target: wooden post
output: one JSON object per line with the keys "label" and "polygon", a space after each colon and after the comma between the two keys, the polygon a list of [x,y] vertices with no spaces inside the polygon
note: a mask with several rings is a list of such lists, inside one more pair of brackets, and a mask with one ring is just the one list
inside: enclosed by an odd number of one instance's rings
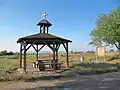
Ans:
{"label": "wooden post", "polygon": [[68,48],[68,41],[66,44],[66,48],[67,60],[67,66],[69,69],[69,57],[68,53],[69,55]]}
{"label": "wooden post", "polygon": [[20,45],[20,68],[22,68],[22,42]]}
{"label": "wooden post", "polygon": [[43,33],[45,33],[45,24],[43,27]]}
{"label": "wooden post", "polygon": [[[55,63],[59,63],[58,62],[58,50],[56,50],[56,59]],[[59,64],[57,65],[58,64],[55,65],[57,70],[58,68],[59,70]]]}
{"label": "wooden post", "polygon": [[24,42],[24,70],[26,73],[26,42]]}
{"label": "wooden post", "polygon": [[56,63],[58,63],[58,48],[59,50],[58,45],[60,44],[56,44],[56,49],[55,47],[56,55]]}
{"label": "wooden post", "polygon": [[53,43],[53,69],[55,70],[56,69],[55,60],[55,43]]}
{"label": "wooden post", "polygon": [[60,46],[60,42],[58,45],[57,43],[56,52],[56,58],[58,61],[58,51]]}
{"label": "wooden post", "polygon": [[47,28],[47,34],[48,32],[48,26]]}
{"label": "wooden post", "polygon": [[56,50],[56,59],[58,63],[58,50]]}
{"label": "wooden post", "polygon": [[65,46],[65,43],[63,43],[63,45],[66,51],[66,56],[67,62],[67,66],[69,69],[69,59],[68,52],[69,54],[68,49],[68,41]]}
{"label": "wooden post", "polygon": [[37,48],[36,47],[37,51],[36,49],[37,54],[37,61],[38,59],[38,45],[36,46]]}

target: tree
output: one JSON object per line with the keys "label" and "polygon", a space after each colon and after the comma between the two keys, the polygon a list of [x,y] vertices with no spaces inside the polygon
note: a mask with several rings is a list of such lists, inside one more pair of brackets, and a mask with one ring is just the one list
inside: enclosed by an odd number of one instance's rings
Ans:
{"label": "tree", "polygon": [[86,53],[95,53],[95,51],[86,51]]}
{"label": "tree", "polygon": [[70,51],[70,53],[73,53],[73,51]]}
{"label": "tree", "polygon": [[107,45],[115,45],[115,46],[120,52],[120,7],[117,7],[117,8],[113,10],[113,11],[107,14],[104,14],[100,15],[100,16],[96,23],[96,27],[93,31],[92,29],[90,36],[91,34],[91,38],[93,40],[89,43],[95,46],[100,45],[104,45],[102,44]]}
{"label": "tree", "polygon": [[5,50],[3,51],[1,51],[0,54],[3,55],[7,55],[7,51]]}
{"label": "tree", "polygon": [[7,53],[7,55],[11,55],[15,54],[11,51]]}

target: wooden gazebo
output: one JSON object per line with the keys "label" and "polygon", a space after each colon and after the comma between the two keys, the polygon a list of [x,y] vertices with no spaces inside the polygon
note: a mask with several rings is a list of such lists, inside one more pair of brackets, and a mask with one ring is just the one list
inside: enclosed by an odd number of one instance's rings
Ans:
{"label": "wooden gazebo", "polygon": [[[53,61],[58,60],[58,51],[61,44],[63,45],[66,51],[67,61],[66,59],[67,63],[67,67],[69,67],[68,48],[68,43],[71,42],[72,42],[72,41],[59,37],[56,36],[48,33],[48,30],[51,25],[52,27],[52,24],[46,20],[46,15],[48,14],[44,13],[43,15],[43,19],[36,25],[39,26],[40,26],[40,32],[36,34],[31,35],[24,37],[18,39],[17,43],[20,43],[20,68],[24,67],[23,68],[26,72],[26,54],[27,50],[31,47],[33,47],[37,53],[37,61],[38,59],[38,53],[46,44],[53,52]],[[23,62],[23,67],[22,64],[22,52],[24,57],[23,58],[24,61]],[[54,70],[55,68],[55,63],[54,65]],[[39,49],[38,46],[41,46]]]}

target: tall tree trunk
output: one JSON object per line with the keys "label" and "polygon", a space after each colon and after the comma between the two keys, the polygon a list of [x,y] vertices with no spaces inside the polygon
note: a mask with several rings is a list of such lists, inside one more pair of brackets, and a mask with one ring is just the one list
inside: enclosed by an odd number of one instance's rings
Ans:
{"label": "tall tree trunk", "polygon": [[117,43],[119,44],[114,43],[114,44],[118,50],[119,55],[120,57],[120,42]]}
{"label": "tall tree trunk", "polygon": [[120,51],[120,42],[116,43],[114,43],[115,47],[119,50],[117,51]]}
{"label": "tall tree trunk", "polygon": [[119,59],[120,55],[120,42],[116,43],[114,43],[114,44],[118,51],[118,54],[117,56]]}

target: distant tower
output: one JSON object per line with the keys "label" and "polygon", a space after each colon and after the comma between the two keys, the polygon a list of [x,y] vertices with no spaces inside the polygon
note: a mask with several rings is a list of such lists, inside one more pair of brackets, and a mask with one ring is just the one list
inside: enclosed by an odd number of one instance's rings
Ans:
{"label": "distant tower", "polygon": [[51,25],[52,27],[52,24],[48,21],[46,19],[47,14],[48,15],[45,11],[42,15],[42,19],[43,18],[37,25],[38,26],[40,26],[40,33],[47,33],[48,35],[48,30]]}

